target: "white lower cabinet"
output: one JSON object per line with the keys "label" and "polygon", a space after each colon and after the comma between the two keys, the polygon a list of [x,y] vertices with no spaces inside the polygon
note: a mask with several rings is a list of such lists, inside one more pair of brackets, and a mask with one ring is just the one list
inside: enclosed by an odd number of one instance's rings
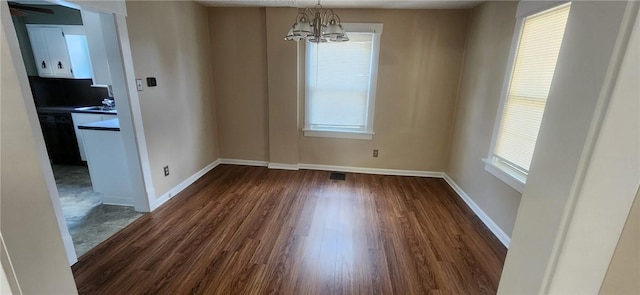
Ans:
{"label": "white lower cabinet", "polygon": [[[111,129],[79,129],[85,141],[85,148],[90,176],[94,192],[101,193],[102,204],[130,206],[134,205],[134,197],[129,169],[126,159],[126,154],[122,137],[120,131]],[[80,124],[85,128],[88,126],[98,126],[103,124],[112,123],[117,119],[108,121],[86,124]]]}
{"label": "white lower cabinet", "polygon": [[84,113],[72,113],[72,117],[73,123],[78,145],[81,158],[83,161],[87,161],[84,142],[83,137],[81,132],[79,132],[78,125],[82,124],[95,122],[108,120],[117,118],[117,114],[106,114]]}

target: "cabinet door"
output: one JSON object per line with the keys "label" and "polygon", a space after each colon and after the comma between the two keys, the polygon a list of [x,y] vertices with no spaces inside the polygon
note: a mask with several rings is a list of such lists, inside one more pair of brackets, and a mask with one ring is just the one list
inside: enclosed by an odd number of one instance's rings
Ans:
{"label": "cabinet door", "polygon": [[39,76],[44,77],[49,77],[53,75],[53,66],[49,57],[47,49],[42,32],[42,28],[27,27],[27,29],[35,61]]}
{"label": "cabinet door", "polygon": [[78,128],[79,123],[80,124],[102,121],[103,119],[101,114],[94,114],[76,113],[72,113],[72,118],[78,146],[80,154],[82,161],[86,161],[86,155],[84,147],[84,143],[81,132]]}
{"label": "cabinet door", "polygon": [[72,118],[78,145],[79,150],[82,161],[86,161],[86,155],[84,145],[84,140],[82,134],[78,128],[78,125],[86,123],[89,123],[117,118],[117,114],[102,114],[80,113],[72,113]]}
{"label": "cabinet door", "polygon": [[49,58],[53,64],[52,70],[55,77],[72,77],[71,66],[69,59],[68,51],[65,38],[61,28],[49,27],[41,28],[44,41],[49,54]]}
{"label": "cabinet door", "polygon": [[92,66],[93,80],[94,85],[112,85],[112,81],[110,71],[107,54],[107,45],[105,40],[112,40],[107,36],[118,36],[115,34],[106,34],[110,31],[115,31],[115,27],[113,24],[113,15],[85,10],[83,9],[81,12],[83,24],[85,30],[90,57]]}
{"label": "cabinet door", "polygon": [[87,45],[87,40],[85,35],[79,35],[65,34],[66,43],[69,54],[73,77],[76,79],[92,79],[92,71],[90,57]]}

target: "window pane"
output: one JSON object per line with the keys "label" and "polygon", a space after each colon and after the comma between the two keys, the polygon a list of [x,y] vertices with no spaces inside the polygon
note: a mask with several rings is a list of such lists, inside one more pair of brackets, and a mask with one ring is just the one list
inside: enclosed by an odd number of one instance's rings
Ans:
{"label": "window pane", "polygon": [[339,127],[364,130],[367,120],[367,114],[372,52],[373,33],[349,33],[350,41],[339,43],[307,43],[307,75],[308,115],[307,122],[312,126],[316,125]]}
{"label": "window pane", "polygon": [[497,156],[516,166],[526,173],[529,169],[539,130],[545,106],[555,69],[570,8],[568,4],[526,18],[523,24],[520,42],[518,47],[512,75],[494,152]]}
{"label": "window pane", "polygon": [[517,97],[511,97],[507,101],[505,107],[505,112],[502,119],[502,126],[499,140],[496,146],[496,155],[511,162],[524,170],[528,170],[533,153],[546,101],[538,99],[532,99]]}

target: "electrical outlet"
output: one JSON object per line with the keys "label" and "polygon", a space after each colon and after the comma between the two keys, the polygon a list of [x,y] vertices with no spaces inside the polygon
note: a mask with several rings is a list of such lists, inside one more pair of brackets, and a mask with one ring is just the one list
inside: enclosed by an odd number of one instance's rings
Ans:
{"label": "electrical outlet", "polygon": [[374,149],[373,152],[373,157],[378,157],[378,149]]}
{"label": "electrical outlet", "polygon": [[165,177],[169,175],[170,174],[169,172],[169,168],[170,167],[166,166],[164,168],[164,175]]}

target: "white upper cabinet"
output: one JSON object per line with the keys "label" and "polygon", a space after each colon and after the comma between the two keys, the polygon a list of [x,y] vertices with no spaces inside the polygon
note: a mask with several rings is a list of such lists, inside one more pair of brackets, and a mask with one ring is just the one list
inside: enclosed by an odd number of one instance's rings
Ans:
{"label": "white upper cabinet", "polygon": [[32,27],[28,27],[28,32],[34,56],[35,61],[39,76],[44,77],[49,77],[53,76],[52,64],[49,55],[42,32],[41,28]]}
{"label": "white upper cabinet", "polygon": [[63,32],[61,28],[41,28],[41,34],[44,40],[44,44],[46,47],[52,66],[53,77],[72,77],[71,66],[70,60],[66,44],[66,41]]}
{"label": "white upper cabinet", "polygon": [[31,25],[27,25],[27,28],[39,76],[44,77],[70,78],[83,79],[92,78],[91,64],[84,30],[82,26]]}

